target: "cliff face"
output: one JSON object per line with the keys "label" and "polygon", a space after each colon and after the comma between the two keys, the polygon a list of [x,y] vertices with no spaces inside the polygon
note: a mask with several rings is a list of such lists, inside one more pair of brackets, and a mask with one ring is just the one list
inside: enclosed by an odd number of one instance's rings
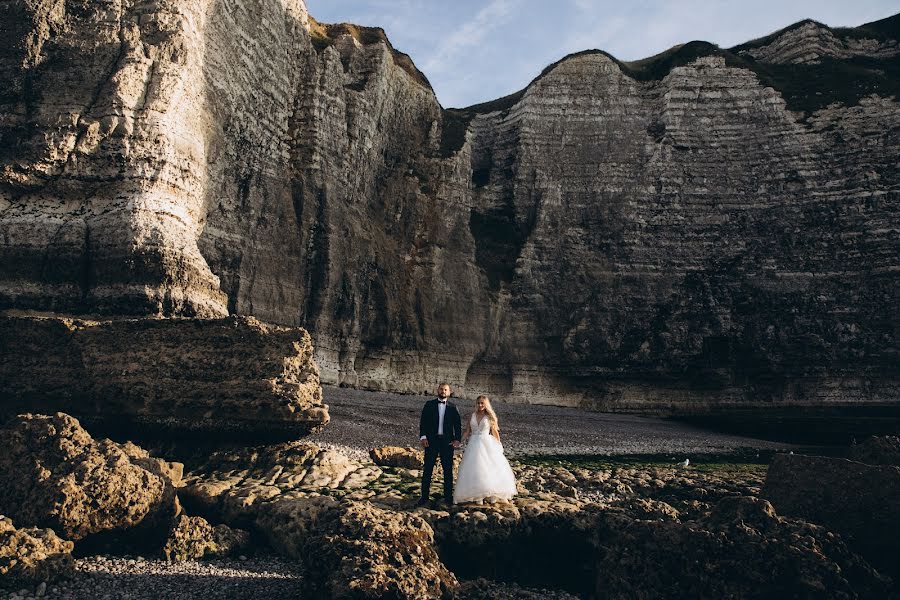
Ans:
{"label": "cliff face", "polygon": [[442,110],[424,76],[377,29],[316,24],[297,0],[120,3],[7,3],[1,33],[17,42],[0,49],[0,74],[9,91],[1,97],[0,300],[2,307],[116,315],[203,316],[242,314],[311,330],[323,380],[380,389],[422,392],[447,379],[463,394],[485,392],[520,401],[565,403],[624,410],[700,410],[715,406],[892,402],[897,399],[898,204],[898,48],[895,18],[853,30],[833,30],[810,21],[727,51],[695,42],[638,63],[622,63],[596,50],[571,56],[550,67],[525,90],[502,100],[461,110]]}

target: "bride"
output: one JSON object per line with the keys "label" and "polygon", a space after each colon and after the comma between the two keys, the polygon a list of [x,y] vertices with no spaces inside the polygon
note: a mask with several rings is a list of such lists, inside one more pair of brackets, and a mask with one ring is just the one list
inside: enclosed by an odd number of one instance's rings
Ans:
{"label": "bride", "polygon": [[460,464],[453,499],[454,503],[508,500],[517,493],[514,473],[503,453],[503,448],[500,442],[498,420],[487,396],[482,395],[477,398],[476,407],[467,424],[464,434],[464,440],[468,438],[468,443]]}

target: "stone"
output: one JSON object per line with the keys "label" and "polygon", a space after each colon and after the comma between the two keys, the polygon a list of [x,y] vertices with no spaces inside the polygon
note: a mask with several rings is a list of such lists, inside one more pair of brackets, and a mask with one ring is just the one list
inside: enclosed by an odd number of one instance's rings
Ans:
{"label": "stone", "polygon": [[448,379],[463,398],[485,392],[515,402],[539,401],[607,410],[688,414],[737,410],[895,409],[898,395],[896,227],[900,109],[896,96],[896,20],[843,29],[805,22],[729,50],[695,41],[642,61],[622,62],[599,50],[575,53],[544,69],[525,89],[502,99],[462,109],[443,109],[423,74],[376,28],[316,23],[301,0],[224,0],[141,3],[102,0],[65,12],[49,0],[10,3],[0,24],[0,90],[0,309],[121,317],[218,317],[244,315],[309,330],[324,383],[421,393]]}
{"label": "stone", "polygon": [[887,593],[889,583],[827,530],[804,522],[779,517],[767,501],[751,497],[731,497],[721,501],[702,517],[690,521],[643,519],[612,510],[601,514],[597,522],[596,585],[593,596],[599,598],[642,597],[739,597],[744,598],[803,597],[843,598],[850,597],[879,597]]}
{"label": "stone", "polygon": [[896,436],[871,436],[862,443],[850,447],[848,458],[851,460],[872,465],[889,465],[900,466],[900,437]]}
{"label": "stone", "polygon": [[371,449],[369,453],[372,460],[376,465],[412,469],[422,469],[424,466],[424,451],[411,447],[407,447],[385,446]]}
{"label": "stone", "polygon": [[377,507],[367,502],[340,503],[327,498],[299,499],[270,502],[262,505],[256,523],[274,546],[289,555],[301,559],[310,577],[311,595],[332,598],[395,598],[399,599],[438,598],[458,585],[455,576],[444,566],[434,549],[433,532],[427,522],[418,516]]}
{"label": "stone", "polygon": [[886,574],[896,578],[900,573],[900,567],[895,559],[900,553],[900,505],[895,501],[900,495],[900,465],[869,465],[841,458],[780,454],[775,456],[769,469],[761,495],[772,503],[779,514],[801,518],[821,525],[843,537],[849,546]]}
{"label": "stone", "polygon": [[17,416],[0,429],[0,486],[5,491],[0,497],[0,514],[5,514],[21,526],[49,527],[67,539],[77,541],[94,534],[124,531],[140,525],[148,529],[163,528],[178,511],[174,483],[167,474],[177,470],[132,444],[120,445],[108,439],[94,440],[74,417],[61,413],[50,416],[27,414]]}
{"label": "stone", "polygon": [[[250,537],[248,532],[237,529],[233,529],[223,524],[212,526],[203,517],[189,516],[182,514],[177,517],[163,547],[163,554],[167,561],[182,561],[207,557],[224,557],[234,555],[249,546]],[[241,556],[240,560],[246,560],[246,556]]]}
{"label": "stone", "polygon": [[46,590],[46,582],[71,574],[74,567],[74,561],[71,555],[74,544],[57,536],[52,529],[26,528],[16,528],[11,518],[0,515],[0,575],[4,582],[21,583],[38,583],[39,589]]}
{"label": "stone", "polygon": [[268,325],[248,316],[219,319],[143,319],[108,321],[88,321],[59,318],[0,316],[0,384],[6,391],[0,403],[0,411],[7,414],[25,410],[53,412],[63,409],[89,424],[122,433],[146,435],[154,430],[169,435],[239,438],[297,437],[320,428],[328,422],[328,407],[324,405],[310,337],[303,329]]}

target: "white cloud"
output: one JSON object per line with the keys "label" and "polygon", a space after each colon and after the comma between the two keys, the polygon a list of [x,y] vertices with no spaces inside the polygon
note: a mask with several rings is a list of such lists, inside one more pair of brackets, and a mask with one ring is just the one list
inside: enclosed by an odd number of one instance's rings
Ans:
{"label": "white cloud", "polygon": [[426,73],[430,72],[439,73],[445,71],[448,63],[455,59],[463,48],[479,44],[494,29],[506,22],[511,15],[519,0],[492,0],[489,4],[481,9],[472,19],[466,22],[441,41],[436,51],[426,59],[423,65]]}

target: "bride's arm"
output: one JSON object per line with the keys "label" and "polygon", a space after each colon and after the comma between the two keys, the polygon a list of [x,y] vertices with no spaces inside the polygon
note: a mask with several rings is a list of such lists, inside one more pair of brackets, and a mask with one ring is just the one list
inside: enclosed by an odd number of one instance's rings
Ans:
{"label": "bride's arm", "polygon": [[464,442],[467,438],[468,438],[471,433],[471,419],[469,419],[466,423],[462,438]]}
{"label": "bride's arm", "polygon": [[490,427],[490,434],[498,441],[496,442],[500,442],[499,428],[495,425],[492,423]]}

